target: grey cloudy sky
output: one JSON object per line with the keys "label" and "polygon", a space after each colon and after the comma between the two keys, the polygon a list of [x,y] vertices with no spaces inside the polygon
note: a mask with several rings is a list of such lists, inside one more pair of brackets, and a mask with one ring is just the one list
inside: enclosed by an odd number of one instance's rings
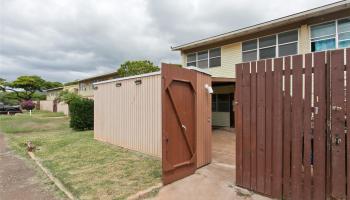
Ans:
{"label": "grey cloudy sky", "polygon": [[315,7],[334,2],[330,0],[266,0],[262,1],[234,0],[112,0],[0,0],[0,77],[11,81],[20,75],[39,75],[48,80],[65,82],[111,71],[116,70],[120,64],[127,60],[135,60],[148,59],[157,64],[163,62],[180,63],[180,53],[170,51],[170,46],[174,46],[195,40],[273,19]]}

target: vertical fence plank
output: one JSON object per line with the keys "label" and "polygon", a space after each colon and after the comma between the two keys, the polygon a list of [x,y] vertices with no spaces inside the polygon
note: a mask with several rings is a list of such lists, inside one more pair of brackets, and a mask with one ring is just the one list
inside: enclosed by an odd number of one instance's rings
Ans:
{"label": "vertical fence plank", "polygon": [[266,78],[265,71],[265,60],[262,60],[257,62],[257,167],[257,191],[261,193],[264,193],[265,187],[265,76]]}
{"label": "vertical fence plank", "polygon": [[[331,61],[330,65],[331,69],[331,125],[332,136],[331,157],[332,157],[331,164],[331,197],[338,199],[342,199],[346,198],[346,189],[345,148],[345,136],[344,132],[345,124],[344,97],[344,50],[337,50],[331,52]],[[338,139],[339,143],[336,143]]]}
{"label": "vertical fence plank", "polygon": [[256,163],[257,155],[257,139],[256,137],[257,125],[257,83],[256,62],[252,62],[251,65],[251,188],[252,190],[256,190],[256,185],[257,179],[256,174],[257,167]]}
{"label": "vertical fence plank", "polygon": [[282,58],[278,58],[274,60],[273,93],[274,100],[273,105],[273,124],[272,147],[272,196],[275,198],[281,198],[282,192],[282,174],[283,148],[282,150],[283,144],[283,135],[282,130],[283,132],[282,126],[283,120],[283,105],[282,82],[282,68],[283,62]]}
{"label": "vertical fence plank", "polygon": [[326,197],[325,193],[326,189],[326,152],[326,126],[327,122],[326,113],[326,86],[326,73],[325,52],[319,52],[314,54],[314,98],[315,106],[318,111],[314,116],[314,143],[313,170],[314,174],[313,185],[313,195],[314,199],[325,199]]}
{"label": "vertical fence plank", "polygon": [[302,199],[302,187],[301,183],[302,179],[301,172],[302,174],[302,118],[303,120],[302,111],[302,69],[302,56],[298,55],[292,57],[293,74],[292,87],[292,105],[293,113],[292,144],[292,169],[291,173],[292,177],[292,199],[297,200]]}
{"label": "vertical fence plank", "polygon": [[269,59],[266,62],[266,131],[265,135],[266,139],[266,146],[265,151],[266,155],[265,164],[265,194],[271,195],[271,186],[272,164],[272,131],[273,123],[272,116],[273,94],[273,82],[272,65],[272,61],[273,60]]}
{"label": "vertical fence plank", "polygon": [[346,101],[346,109],[347,123],[346,121],[347,127],[346,141],[347,145],[346,153],[347,165],[347,199],[350,200],[350,138],[349,134],[350,132],[349,128],[350,124],[350,99],[349,101],[350,95],[350,48],[348,49],[346,49]]}
{"label": "vertical fence plank", "polygon": [[304,192],[303,192],[305,200],[309,200],[312,198],[311,195],[312,182],[311,167],[311,157],[312,159],[311,150],[311,141],[312,137],[311,122],[311,110],[312,106],[311,103],[312,73],[312,54],[306,54],[305,57],[305,87],[304,92],[305,90],[304,97],[304,126],[303,124],[304,132],[304,154],[303,158],[304,168],[304,185],[303,183]]}
{"label": "vertical fence plank", "polygon": [[237,64],[236,67],[236,78],[237,80],[235,94],[236,101],[235,112],[235,122],[236,142],[236,185],[241,186],[242,186],[242,135],[242,99],[241,95],[242,85],[242,73],[243,75],[242,68],[242,64]]}
{"label": "vertical fence plank", "polygon": [[251,166],[250,159],[251,161],[250,152],[250,147],[251,143],[250,138],[250,88],[250,63],[244,63],[243,66],[243,80],[242,91],[243,119],[243,132],[242,130],[243,146],[243,186],[247,188],[250,188],[250,178]]}
{"label": "vertical fence plank", "polygon": [[283,195],[284,199],[290,199],[290,185],[291,167],[290,169],[291,163],[291,111],[292,113],[291,106],[291,92],[290,88],[291,80],[291,76],[290,78],[291,72],[290,68],[291,66],[291,57],[285,57],[284,62],[284,75],[285,79],[284,84],[285,91],[284,92],[283,108],[284,114],[283,112],[284,117],[283,122],[284,122],[283,133],[284,131],[283,138]]}

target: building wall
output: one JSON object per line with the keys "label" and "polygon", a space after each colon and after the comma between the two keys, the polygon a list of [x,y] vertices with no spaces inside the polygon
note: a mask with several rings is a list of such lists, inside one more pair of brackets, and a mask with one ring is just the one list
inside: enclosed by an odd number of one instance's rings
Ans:
{"label": "building wall", "polygon": [[[242,61],[242,52],[241,48],[242,42],[237,42],[230,44],[222,46],[221,47],[221,66],[219,67],[214,67],[212,68],[206,69],[204,70],[208,72],[214,77],[236,78],[235,77],[235,64],[241,63]],[[307,25],[302,25],[298,28],[299,32],[299,36],[298,53],[301,54],[309,53],[311,50],[310,45],[310,39],[309,26]],[[185,53],[181,53],[182,58],[181,58],[183,67],[184,66],[186,66],[187,58],[187,57]],[[276,34],[278,33],[277,31]]]}
{"label": "building wall", "polygon": [[63,90],[68,91],[73,93],[77,93],[79,88],[79,85],[78,84],[74,84],[72,85],[68,85],[63,87]]}
{"label": "building wall", "polygon": [[310,29],[308,25],[302,25],[300,29],[299,30],[299,54],[303,54],[310,53],[311,51],[311,46],[310,33]]}
{"label": "building wall", "polygon": [[56,100],[62,90],[55,90],[53,91],[47,91],[46,96],[46,100],[51,101],[55,100],[55,98]]}
{"label": "building wall", "polygon": [[212,115],[212,125],[215,126],[226,127],[230,127],[230,113],[228,112],[213,112]]}
{"label": "building wall", "polygon": [[87,97],[85,98],[92,97],[94,96],[93,83],[92,81],[81,81],[83,82],[79,82],[79,87],[78,94],[82,96],[83,97]]}
{"label": "building wall", "polygon": [[161,125],[162,121],[161,114],[161,75],[153,75],[155,76],[141,77],[142,83],[141,85],[135,85],[135,79],[129,79],[121,81],[122,85],[121,87],[116,87],[116,82],[105,83],[97,85],[97,90],[94,90],[94,110],[95,108],[94,133],[95,139],[103,141],[158,157],[161,157],[162,153],[161,142]]}
{"label": "building wall", "polygon": [[102,76],[85,80],[79,81],[78,86],[78,94],[85,98],[94,99],[94,94],[93,83],[109,80],[117,78],[117,76],[116,72]]}

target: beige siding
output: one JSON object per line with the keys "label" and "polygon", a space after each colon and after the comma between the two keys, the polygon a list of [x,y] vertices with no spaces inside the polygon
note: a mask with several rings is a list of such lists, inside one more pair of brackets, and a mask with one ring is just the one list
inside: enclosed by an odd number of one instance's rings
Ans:
{"label": "beige siding", "polygon": [[69,109],[68,104],[64,103],[65,102],[61,102],[57,104],[57,112],[61,112],[65,114],[65,115],[69,115]]}
{"label": "beige siding", "polygon": [[186,54],[185,54],[181,52],[181,60],[182,66],[187,66],[187,58]]}
{"label": "beige siding", "polygon": [[208,72],[213,76],[216,77],[220,77],[235,78],[235,64],[240,63],[242,59],[241,56],[241,43],[233,43],[235,44],[226,45],[221,47],[221,62],[222,66],[220,67],[209,68]]}
{"label": "beige siding", "polygon": [[303,54],[310,53],[311,51],[310,35],[309,30],[309,26],[307,25],[302,25],[299,30],[299,54]]}
{"label": "beige siding", "polygon": [[211,118],[211,96],[205,87],[205,84],[211,85],[211,77],[207,75],[202,73],[198,73],[197,76],[197,147],[196,145],[197,153],[197,168],[205,165],[211,163],[211,150],[212,148],[211,144],[212,138],[212,132],[210,120]]}
{"label": "beige siding", "polygon": [[95,115],[95,124],[94,131],[96,139],[154,156],[161,157],[162,152],[161,143],[161,79],[160,75],[153,75],[155,76],[142,77],[142,85],[135,85],[135,79],[131,79],[120,81],[123,85],[120,87],[116,87],[114,82],[99,84],[97,85],[98,89],[94,91]]}
{"label": "beige siding", "polygon": [[77,93],[79,88],[79,85],[77,84],[72,84],[74,85],[70,85],[64,86],[63,90],[68,91],[73,93]]}
{"label": "beige siding", "polygon": [[62,90],[58,90],[56,91],[48,91],[46,95],[46,100],[48,100],[52,101],[58,98],[59,95]]}
{"label": "beige siding", "polygon": [[79,90],[78,94],[85,98],[93,98],[94,96],[94,90],[91,88],[86,88],[86,90]]}
{"label": "beige siding", "polygon": [[[221,47],[221,62],[222,66],[218,67],[210,68],[205,71],[209,72],[213,77],[218,77],[235,78],[235,64],[241,63],[242,59],[241,42],[236,42],[238,43],[229,44]],[[299,40],[298,53],[301,54],[309,53],[311,50],[310,43],[310,39],[309,26],[307,25],[302,25],[299,29]],[[182,53],[181,52],[182,62],[183,66],[186,66],[186,54]]]}
{"label": "beige siding", "polygon": [[228,112],[213,112],[212,115],[212,125],[215,126],[230,127],[230,113]]}
{"label": "beige siding", "polygon": [[47,101],[43,100],[45,101],[40,101],[40,110],[53,112],[54,102],[51,100],[45,100]]}
{"label": "beige siding", "polygon": [[[215,67],[207,69],[201,69],[208,72],[213,76],[218,77],[235,78],[235,64],[239,63],[242,61],[241,50],[241,42],[227,45],[221,47],[221,66],[219,67]],[[186,61],[187,59],[186,54],[181,53],[182,61],[182,65],[186,67]]]}

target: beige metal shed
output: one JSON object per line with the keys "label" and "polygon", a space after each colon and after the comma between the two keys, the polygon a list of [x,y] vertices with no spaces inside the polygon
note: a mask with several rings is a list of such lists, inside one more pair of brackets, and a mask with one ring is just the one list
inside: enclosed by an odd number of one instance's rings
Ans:
{"label": "beige metal shed", "polygon": [[[94,84],[94,107],[95,111],[94,130],[94,135],[95,139],[161,158],[162,156],[162,114],[162,87],[164,76],[162,79],[162,72],[156,72],[141,75],[122,78],[99,82]],[[175,67],[181,70],[190,71],[196,75],[196,88],[198,88],[196,92],[196,144],[196,166],[199,167],[211,163],[211,96],[208,92],[208,87],[211,87],[211,77],[204,72],[193,69],[180,68],[176,66],[171,65],[171,67]]]}

